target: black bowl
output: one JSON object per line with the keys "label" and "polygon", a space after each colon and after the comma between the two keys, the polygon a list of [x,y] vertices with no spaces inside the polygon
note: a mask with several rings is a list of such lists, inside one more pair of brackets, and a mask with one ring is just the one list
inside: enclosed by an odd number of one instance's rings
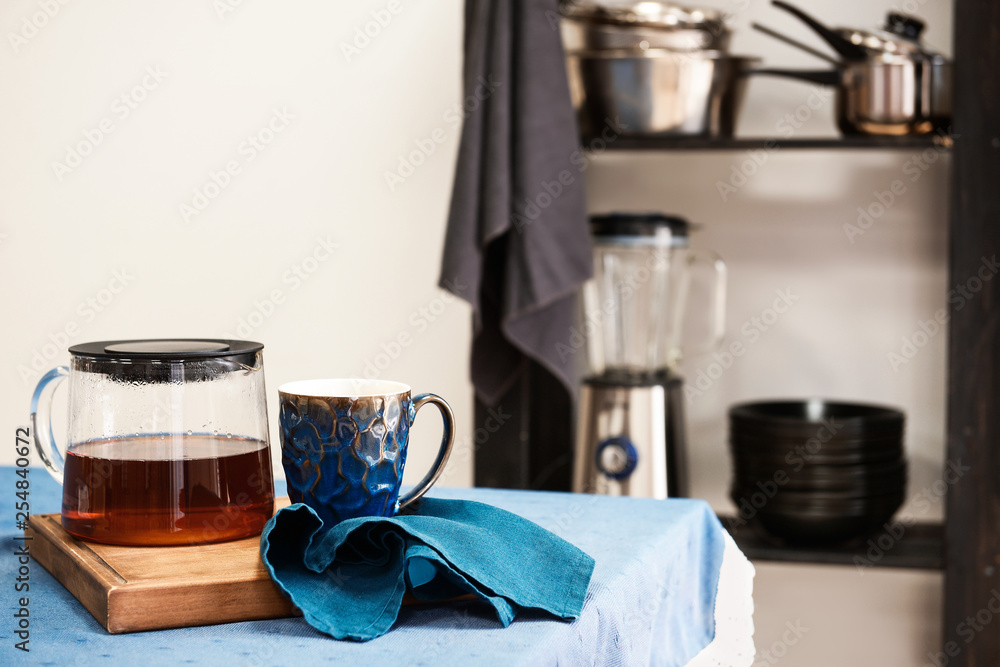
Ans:
{"label": "black bowl", "polygon": [[[784,497],[775,496],[759,507],[752,505],[753,513],[752,520],[770,534],[791,543],[808,544],[832,544],[863,536],[876,530],[890,520],[904,501],[904,493],[900,493],[859,501],[854,500],[838,501],[826,499],[803,505],[800,501],[790,502]],[[739,504],[738,494],[734,492],[733,497],[742,512],[749,508]]]}
{"label": "black bowl", "polygon": [[860,497],[877,495],[900,489],[905,489],[907,480],[905,469],[893,473],[872,478],[862,477],[800,476],[761,475],[741,471],[734,475],[734,484],[741,488],[756,491],[776,487],[781,490],[793,492],[842,493]]}
{"label": "black bowl", "polygon": [[729,427],[732,434],[742,436],[769,439],[779,439],[803,443],[812,438],[817,438],[825,442],[837,442],[857,440],[898,437],[902,437],[906,429],[902,425],[889,428],[875,428],[860,432],[845,432],[839,421],[837,429],[823,428],[814,423],[800,430],[795,430],[737,422],[730,419]]}
{"label": "black bowl", "polygon": [[751,435],[741,432],[735,432],[730,435],[730,444],[737,448],[755,451],[776,452],[786,452],[793,451],[813,453],[825,451],[838,452],[846,452],[865,451],[879,449],[901,449],[904,441],[902,435],[881,436],[868,438],[830,439],[825,441],[818,438],[801,439],[785,438],[776,436],[766,437]]}
{"label": "black bowl", "polygon": [[859,403],[847,403],[814,399],[804,400],[783,400],[748,402],[730,407],[729,414],[732,433],[747,432],[767,436],[776,436],[806,439],[827,433],[836,438],[863,438],[902,432],[905,419],[904,412],[891,407]]}
{"label": "black bowl", "polygon": [[805,452],[800,454],[794,451],[784,453],[778,452],[768,453],[744,450],[737,447],[731,446],[734,460],[751,463],[755,462],[776,469],[793,470],[815,466],[840,466],[885,464],[903,459],[903,451],[890,449],[881,450],[846,452],[819,452],[812,454]]}
{"label": "black bowl", "polygon": [[753,519],[769,533],[790,543],[812,545],[829,545],[863,537],[877,530],[892,518],[898,508],[887,505],[864,513],[831,515],[826,513],[761,511]]}
{"label": "black bowl", "polygon": [[774,469],[798,470],[820,466],[876,466],[903,460],[903,448],[893,449],[876,449],[853,451],[822,450],[812,454],[808,452],[750,450],[730,446],[734,460]]}
{"label": "black bowl", "polygon": [[800,510],[833,513],[864,511],[870,508],[895,503],[901,503],[905,497],[905,485],[896,488],[875,490],[871,494],[859,496],[843,491],[811,491],[781,490],[766,503],[776,509]]}
{"label": "black bowl", "polygon": [[737,484],[731,490],[730,496],[739,507],[744,507],[744,501],[759,511],[780,512],[788,511],[795,512],[805,511],[830,515],[866,513],[872,509],[890,505],[898,508],[905,498],[905,486],[876,490],[868,495],[855,495],[849,491],[800,491],[780,489],[775,493],[769,494],[757,487],[749,487]]}
{"label": "black bowl", "polygon": [[857,483],[862,484],[877,483],[884,480],[892,480],[905,475],[907,464],[903,458],[880,462],[872,462],[850,465],[801,464],[801,466],[789,465],[784,460],[778,463],[757,457],[739,455],[733,459],[733,470],[736,477],[755,481],[785,479],[785,483],[808,484],[815,482],[819,484],[834,483]]}

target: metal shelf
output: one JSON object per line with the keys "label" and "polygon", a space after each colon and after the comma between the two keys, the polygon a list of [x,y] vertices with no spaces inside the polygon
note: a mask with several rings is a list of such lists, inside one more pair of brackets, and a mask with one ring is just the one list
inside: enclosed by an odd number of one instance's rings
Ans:
{"label": "metal shelf", "polygon": [[[781,149],[836,150],[887,150],[914,151],[937,147],[947,150],[953,146],[952,136],[934,134],[928,135],[895,137],[891,136],[878,136],[827,138],[698,138],[676,137],[642,138],[619,137],[606,143],[607,150],[622,151],[657,151],[702,150],[735,151],[760,149],[769,150]],[[591,142],[584,140],[584,146],[589,146]]]}
{"label": "metal shelf", "polygon": [[944,569],[944,527],[942,523],[915,523],[908,525],[899,525],[903,532],[896,538],[883,531],[847,544],[829,547],[811,547],[785,544],[775,538],[769,536],[750,524],[737,525],[735,516],[719,516],[720,520],[730,533],[742,552],[752,561],[766,561],[844,565],[853,566],[863,570],[871,567],[940,570]]}

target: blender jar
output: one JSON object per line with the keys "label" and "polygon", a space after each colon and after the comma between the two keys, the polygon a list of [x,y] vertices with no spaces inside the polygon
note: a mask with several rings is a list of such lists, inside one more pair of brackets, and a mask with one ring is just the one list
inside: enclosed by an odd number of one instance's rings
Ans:
{"label": "blender jar", "polygon": [[[590,223],[594,246],[594,278],[584,286],[584,315],[590,338],[588,347],[591,370],[596,373],[653,375],[675,368],[686,346],[688,352],[704,351],[717,346],[724,336],[725,289],[726,269],[724,262],[714,253],[694,251],[689,248],[689,223],[683,219],[656,214],[619,214],[592,217]],[[682,341],[684,318],[690,308],[701,309],[709,323],[707,340],[693,346]],[[687,302],[693,273],[700,268],[709,270],[710,290],[706,300],[691,304]]]}

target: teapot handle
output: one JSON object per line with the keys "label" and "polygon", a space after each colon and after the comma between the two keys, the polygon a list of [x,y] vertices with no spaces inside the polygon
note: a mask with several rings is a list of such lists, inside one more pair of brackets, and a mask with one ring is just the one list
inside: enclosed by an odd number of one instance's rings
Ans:
{"label": "teapot handle", "polygon": [[[51,404],[55,387],[69,375],[69,367],[62,366],[49,371],[40,379],[32,397],[30,411],[30,421],[36,449],[46,469],[61,485],[63,481],[63,468],[64,458],[55,442],[52,432],[51,423]],[[47,394],[43,399],[46,389],[50,389]]]}

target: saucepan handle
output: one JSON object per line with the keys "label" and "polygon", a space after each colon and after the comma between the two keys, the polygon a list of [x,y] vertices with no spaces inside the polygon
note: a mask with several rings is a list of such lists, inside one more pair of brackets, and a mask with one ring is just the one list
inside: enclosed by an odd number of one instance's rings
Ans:
{"label": "saucepan handle", "polygon": [[789,13],[801,20],[820,36],[845,59],[857,61],[866,59],[867,53],[863,47],[852,42],[837,32],[829,28],[798,8],[780,0],[773,0],[772,5]]}
{"label": "saucepan handle", "polygon": [[842,80],[842,74],[840,70],[795,70],[773,69],[757,69],[744,71],[746,76],[757,75],[775,76],[800,80],[826,86],[839,86]]}

